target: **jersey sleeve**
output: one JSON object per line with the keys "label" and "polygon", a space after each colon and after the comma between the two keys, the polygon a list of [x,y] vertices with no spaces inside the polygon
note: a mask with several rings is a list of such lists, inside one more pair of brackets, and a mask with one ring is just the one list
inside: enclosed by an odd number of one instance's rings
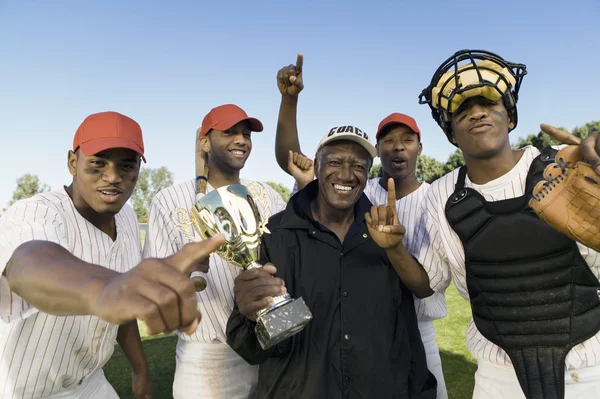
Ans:
{"label": "jersey sleeve", "polygon": [[441,206],[435,199],[432,190],[429,190],[424,200],[421,204],[420,217],[414,232],[415,235],[408,250],[417,260],[421,264],[428,275],[431,289],[437,293],[443,293],[447,288],[451,281],[450,267],[443,243],[439,227],[441,222],[439,218]]}
{"label": "jersey sleeve", "polygon": [[7,210],[0,219],[0,318],[7,322],[24,319],[37,312],[36,308],[31,305],[11,290],[4,272],[15,250],[21,245],[30,241],[41,240],[55,243],[70,251],[66,223],[63,217],[56,208],[39,201],[31,200],[24,200],[16,203]]}
{"label": "jersey sleeve", "polygon": [[[170,213],[161,202],[161,198],[158,194],[151,203],[149,211],[147,229],[144,242],[143,253],[143,258],[164,258],[172,255],[182,249],[184,245],[179,229],[172,220]],[[188,227],[190,234],[193,234],[193,229]]]}

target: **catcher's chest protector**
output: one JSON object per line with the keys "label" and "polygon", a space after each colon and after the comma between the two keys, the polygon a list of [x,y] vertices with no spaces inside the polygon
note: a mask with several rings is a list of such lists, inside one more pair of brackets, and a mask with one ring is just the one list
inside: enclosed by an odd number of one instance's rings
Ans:
{"label": "catcher's chest protector", "polygon": [[[467,170],[464,165],[460,170],[454,192],[446,203],[445,214],[452,228],[460,238],[465,249],[466,279],[474,322],[483,336],[506,351],[514,366],[521,387],[527,399],[564,399],[565,358],[571,348],[595,335],[600,329],[600,284],[579,252],[575,241],[558,232],[536,216],[527,204],[531,194],[516,198],[488,203],[480,194],[464,185]],[[545,166],[554,161],[555,150],[547,148],[533,161],[528,174],[525,193],[531,193],[534,185],[541,179]]]}

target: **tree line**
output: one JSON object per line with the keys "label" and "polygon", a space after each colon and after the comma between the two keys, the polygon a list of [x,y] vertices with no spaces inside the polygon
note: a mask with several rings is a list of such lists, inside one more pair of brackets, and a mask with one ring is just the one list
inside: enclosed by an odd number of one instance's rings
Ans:
{"label": "tree line", "polygon": [[[136,187],[130,201],[138,217],[140,223],[147,223],[149,206],[156,193],[173,184],[173,173],[163,166],[158,168],[142,168],[139,177]],[[457,149],[448,158],[445,163],[424,155],[419,156],[417,163],[417,175],[421,181],[430,183],[464,164],[464,159],[461,151]],[[38,176],[27,173],[16,180],[17,186],[8,205],[12,205],[16,201],[27,198],[37,194],[49,191],[50,187],[40,180]],[[549,136],[540,131],[538,134],[531,134],[524,138],[520,138],[511,146],[516,149],[531,145],[539,149],[549,146],[559,144]],[[584,139],[590,131],[600,131],[600,120],[589,122],[582,126],[575,127],[570,133]],[[286,202],[290,199],[290,190],[282,184],[271,182],[266,182],[281,195]],[[370,177],[380,176],[381,171],[381,164],[375,164],[370,171]],[[564,127],[560,129],[567,131]]]}

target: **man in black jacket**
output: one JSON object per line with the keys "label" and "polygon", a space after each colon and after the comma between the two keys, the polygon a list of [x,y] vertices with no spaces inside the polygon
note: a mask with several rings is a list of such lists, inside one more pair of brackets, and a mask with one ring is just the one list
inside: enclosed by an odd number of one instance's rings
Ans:
{"label": "man in black jacket", "polygon": [[[286,209],[271,218],[267,226],[270,232],[262,237],[261,261],[266,267],[244,271],[235,280],[236,305],[229,319],[227,330],[228,344],[250,364],[259,364],[258,398],[435,398],[437,384],[434,376],[429,372],[417,324],[412,293],[402,283],[396,272],[408,262],[415,262],[402,245],[404,228],[399,224],[395,209],[393,179],[389,179],[389,206],[374,207],[363,193],[376,150],[365,133],[353,126],[340,126],[330,130],[318,146],[315,167],[316,180],[292,197]],[[313,318],[301,332],[266,350],[261,348],[254,332],[256,311],[269,306],[275,297],[287,291],[295,298],[302,297],[312,312]]]}

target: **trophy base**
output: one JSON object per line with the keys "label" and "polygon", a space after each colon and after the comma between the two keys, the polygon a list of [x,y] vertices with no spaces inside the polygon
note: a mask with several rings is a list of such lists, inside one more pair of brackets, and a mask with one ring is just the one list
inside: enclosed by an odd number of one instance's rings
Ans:
{"label": "trophy base", "polygon": [[301,331],[308,323],[312,319],[312,315],[302,298],[297,298],[286,303],[260,316],[257,320],[257,324],[254,331],[263,350],[267,349],[291,336]]}

